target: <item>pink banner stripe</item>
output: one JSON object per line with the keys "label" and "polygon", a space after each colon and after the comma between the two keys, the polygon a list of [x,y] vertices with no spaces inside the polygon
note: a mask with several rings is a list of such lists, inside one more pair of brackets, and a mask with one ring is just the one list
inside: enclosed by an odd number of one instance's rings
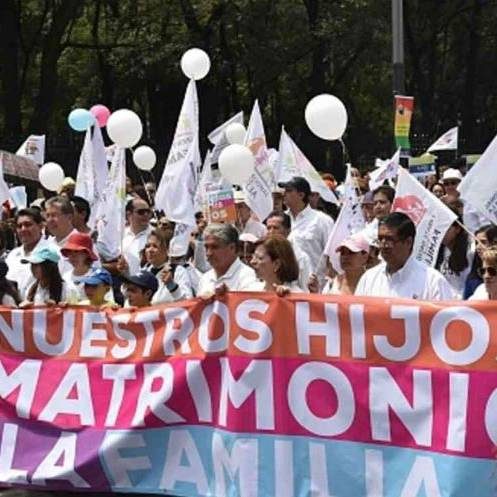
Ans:
{"label": "pink banner stripe", "polygon": [[[221,358],[207,357],[199,370],[199,361],[176,359],[168,363],[122,364],[121,380],[111,379],[117,377],[116,364],[72,362],[60,360],[40,362],[36,360],[23,361],[19,358],[0,354],[1,369],[11,376],[12,392],[4,399],[0,399],[0,418],[14,422],[23,412],[22,406],[28,406],[31,422],[49,423],[67,430],[93,426],[97,428],[143,428],[177,424],[217,426],[235,432],[309,436],[369,443],[380,443],[473,457],[493,457],[497,436],[497,395],[491,395],[497,387],[497,375],[481,372],[451,372],[441,369],[424,369],[395,365],[388,367],[370,367],[364,364],[335,362],[317,362],[292,359],[255,360],[239,357]],[[231,387],[221,391],[221,372],[224,367],[225,378],[232,377]],[[14,388],[16,378],[26,379],[20,388]],[[30,403],[29,385],[35,385],[34,395]],[[153,413],[145,406],[153,405]],[[85,392],[92,402],[84,399]],[[417,386],[413,390],[413,377]]]}

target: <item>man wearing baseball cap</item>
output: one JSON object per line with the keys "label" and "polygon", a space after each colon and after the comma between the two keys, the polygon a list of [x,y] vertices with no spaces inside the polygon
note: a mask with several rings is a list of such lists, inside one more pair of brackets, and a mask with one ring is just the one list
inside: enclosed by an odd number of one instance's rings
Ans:
{"label": "man wearing baseball cap", "polygon": [[294,246],[297,245],[303,251],[308,254],[311,261],[313,272],[319,275],[324,275],[325,269],[325,262],[322,255],[334,224],[332,218],[321,212],[313,209],[309,206],[309,201],[311,193],[311,188],[309,183],[305,178],[296,176],[287,181],[278,183],[278,186],[284,189],[284,201],[289,210],[288,212],[291,220],[291,231],[288,239]]}
{"label": "man wearing baseball cap", "polygon": [[125,307],[143,307],[150,306],[152,298],[158,288],[158,280],[152,272],[145,270],[141,270],[134,275],[130,275],[123,278],[124,282],[126,302]]}

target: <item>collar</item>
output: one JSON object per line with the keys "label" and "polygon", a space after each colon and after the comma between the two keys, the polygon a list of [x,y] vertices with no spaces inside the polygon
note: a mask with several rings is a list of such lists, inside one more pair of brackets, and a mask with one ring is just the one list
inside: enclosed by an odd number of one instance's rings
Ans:
{"label": "collar", "polygon": [[230,267],[228,269],[223,275],[218,277],[214,270],[214,275],[216,276],[215,280],[222,280],[231,278],[241,267],[243,263],[242,264],[241,260],[237,257]]}
{"label": "collar", "polygon": [[388,279],[393,282],[400,282],[407,278],[411,274],[412,274],[415,269],[417,263],[412,253],[411,254],[404,264],[400,269],[393,273],[389,273],[386,268],[386,262],[385,265],[385,273]]}
{"label": "collar", "polygon": [[295,216],[294,217],[290,209],[288,209],[288,213],[292,220],[293,221],[308,216],[312,211],[312,207],[311,209],[310,204],[308,204]]}

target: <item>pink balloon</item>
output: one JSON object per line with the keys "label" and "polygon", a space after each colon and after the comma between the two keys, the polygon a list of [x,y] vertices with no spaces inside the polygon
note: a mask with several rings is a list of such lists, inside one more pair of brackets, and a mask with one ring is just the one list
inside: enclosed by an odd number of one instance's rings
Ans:
{"label": "pink balloon", "polygon": [[101,104],[98,104],[91,107],[90,112],[95,118],[97,120],[99,127],[103,127],[106,126],[107,121],[111,113],[111,111],[105,106]]}

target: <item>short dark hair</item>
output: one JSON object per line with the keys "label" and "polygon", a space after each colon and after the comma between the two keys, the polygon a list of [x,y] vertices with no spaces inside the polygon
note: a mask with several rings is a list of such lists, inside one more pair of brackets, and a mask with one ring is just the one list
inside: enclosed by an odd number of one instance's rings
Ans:
{"label": "short dark hair", "polygon": [[288,230],[292,229],[291,228],[291,221],[290,216],[283,211],[275,210],[271,212],[267,218],[268,219],[274,217],[279,217],[282,221],[283,227]]}
{"label": "short dark hair", "polygon": [[47,208],[54,205],[58,205],[62,214],[69,215],[74,215],[74,208],[71,202],[67,197],[58,195],[60,196],[55,196],[48,199],[45,204],[45,208]]}
{"label": "short dark hair", "polygon": [[391,204],[393,202],[395,195],[395,189],[387,185],[383,185],[376,188],[373,192],[373,198],[376,194],[380,193],[386,196]]}
{"label": "short dark hair", "polygon": [[134,210],[134,206],[133,202],[137,200],[141,200],[145,202],[146,202],[147,206],[151,207],[150,206],[149,202],[145,199],[140,197],[139,198],[135,197],[127,201],[125,209],[127,215],[128,214],[132,213]]}
{"label": "short dark hair", "polygon": [[393,212],[379,219],[378,227],[383,226],[396,229],[400,240],[405,240],[410,237],[414,240],[416,233],[416,228],[414,222],[405,214],[401,212]]}
{"label": "short dark hair", "polygon": [[16,217],[16,223],[20,216],[23,216],[29,217],[37,224],[42,224],[43,222],[43,218],[39,209],[30,207],[31,208],[26,208],[19,210]]}
{"label": "short dark hair", "polygon": [[89,221],[91,210],[90,205],[88,201],[82,197],[78,196],[74,196],[70,199],[76,211],[85,213],[85,218],[84,216],[85,223]]}

